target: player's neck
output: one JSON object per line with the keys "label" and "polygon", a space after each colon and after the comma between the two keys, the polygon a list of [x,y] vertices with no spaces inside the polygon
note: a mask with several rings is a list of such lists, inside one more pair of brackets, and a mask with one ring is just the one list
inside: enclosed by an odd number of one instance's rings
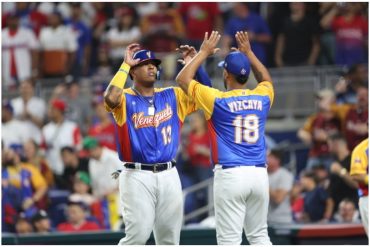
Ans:
{"label": "player's neck", "polygon": [[245,89],[246,84],[243,84],[243,85],[239,83],[235,82],[231,82],[228,87],[229,92],[231,90],[241,89]]}
{"label": "player's neck", "polygon": [[134,84],[133,87],[133,89],[139,93],[140,95],[145,96],[153,96],[154,94],[154,87],[145,87],[141,85],[137,84]]}

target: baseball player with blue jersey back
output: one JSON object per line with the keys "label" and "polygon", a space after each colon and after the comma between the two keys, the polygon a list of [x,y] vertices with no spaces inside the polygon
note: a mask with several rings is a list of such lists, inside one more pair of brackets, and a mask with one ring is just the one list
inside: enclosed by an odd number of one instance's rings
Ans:
{"label": "baseball player with blue jersey back", "polygon": [[[153,53],[147,50],[140,50],[139,44],[132,44],[127,47],[124,61],[105,92],[105,105],[107,110],[113,113],[117,126],[118,144],[118,150],[120,158],[123,162],[121,172],[119,176],[119,186],[123,220],[125,227],[125,236],[118,244],[145,245],[153,229],[156,243],[161,245],[174,244],[179,245],[183,211],[183,201],[180,181],[174,160],[179,146],[180,130],[186,116],[196,109],[194,102],[178,87],[160,88],[154,88],[154,84],[158,77],[160,60],[156,59]],[[131,88],[123,89],[128,76],[131,76],[134,82]],[[194,49],[187,46],[181,51],[185,59]]]}
{"label": "baseball player with blue jersey back", "polygon": [[[247,33],[239,32],[235,35],[238,45],[239,51],[234,51],[228,54],[222,64],[225,84],[229,91],[223,92],[203,85],[192,79],[197,69],[208,56],[212,55],[218,50],[216,46],[221,36],[215,30],[209,37],[207,32],[198,54],[181,70],[176,79],[180,86],[195,102],[198,107],[204,110],[211,135],[211,157],[215,166],[214,185],[214,194],[217,240],[218,244],[237,245],[241,243],[243,227],[249,244],[271,245],[267,230],[267,218],[269,199],[269,191],[268,176],[266,168],[266,147],[264,136],[266,119],[274,98],[273,86],[268,71],[256,57],[251,49]],[[259,85],[253,90],[244,89],[248,78],[251,66]]]}

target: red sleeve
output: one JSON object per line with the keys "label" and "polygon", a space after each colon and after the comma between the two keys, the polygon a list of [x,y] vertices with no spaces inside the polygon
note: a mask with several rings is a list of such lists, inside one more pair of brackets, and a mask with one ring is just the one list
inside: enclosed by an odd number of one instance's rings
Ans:
{"label": "red sleeve", "polygon": [[60,223],[57,227],[57,231],[63,232],[70,231],[70,229],[69,229],[67,224],[65,223]]}
{"label": "red sleeve", "polygon": [[97,223],[93,222],[86,222],[84,228],[83,226],[84,230],[99,230],[101,229],[99,225]]}
{"label": "red sleeve", "polygon": [[73,142],[75,146],[77,146],[82,143],[81,142],[82,139],[79,127],[76,127],[73,132]]}

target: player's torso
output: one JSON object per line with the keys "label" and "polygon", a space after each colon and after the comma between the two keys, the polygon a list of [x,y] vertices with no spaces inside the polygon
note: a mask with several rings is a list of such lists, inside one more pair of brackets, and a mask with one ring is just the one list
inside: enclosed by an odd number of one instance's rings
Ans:
{"label": "player's torso", "polygon": [[[179,142],[179,136],[181,125],[177,112],[176,96],[172,88],[162,89],[157,89],[151,106],[150,99],[134,94],[126,93],[126,108],[127,116],[125,125],[128,131],[123,134],[124,138],[128,138],[131,151],[131,157],[120,157],[127,161],[131,161],[152,164],[150,163],[166,162],[175,158]],[[120,147],[124,149],[129,147]]]}
{"label": "player's torso", "polygon": [[212,159],[214,163],[225,165],[253,165],[264,164],[266,160],[264,132],[265,132],[265,124],[270,107],[270,100],[268,96],[254,95],[243,95],[242,92],[240,96],[236,96],[216,99],[212,116],[209,122],[209,126],[211,135],[212,153]]}

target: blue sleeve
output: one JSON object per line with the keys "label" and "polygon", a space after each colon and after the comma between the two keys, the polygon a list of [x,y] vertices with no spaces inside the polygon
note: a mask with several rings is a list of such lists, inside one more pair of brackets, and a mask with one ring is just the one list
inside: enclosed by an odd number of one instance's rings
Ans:
{"label": "blue sleeve", "polygon": [[208,75],[203,66],[200,66],[196,72],[195,79],[201,83],[202,84],[207,86],[212,87],[211,81]]}

